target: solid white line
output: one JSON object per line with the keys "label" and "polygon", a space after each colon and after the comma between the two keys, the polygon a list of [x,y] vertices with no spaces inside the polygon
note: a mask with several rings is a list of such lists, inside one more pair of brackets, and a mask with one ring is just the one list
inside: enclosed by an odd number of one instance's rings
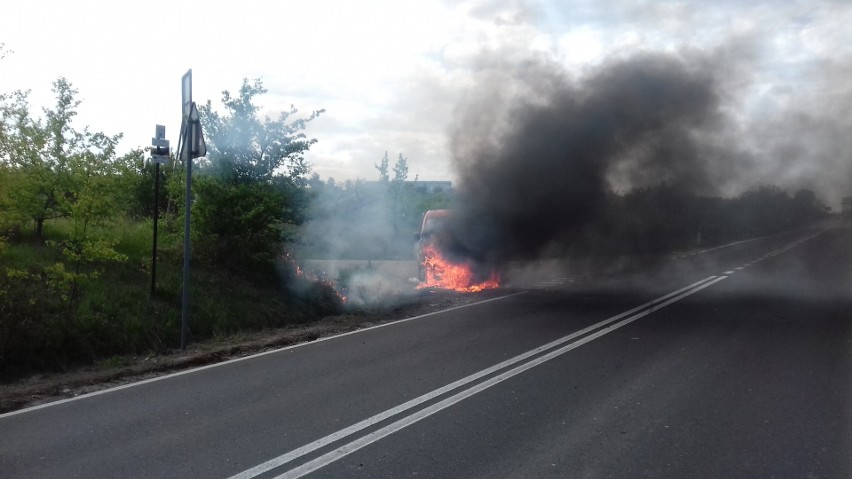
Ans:
{"label": "solid white line", "polygon": [[0,419],[7,417],[26,413],[79,400],[85,399],[130,388],[147,384],[226,365],[286,351],[339,338],[400,324],[447,312],[500,300],[526,293],[526,291],[514,293],[445,309],[369,327],[317,339],[259,353],[185,370],[106,389],[76,396],[1,414]]}
{"label": "solid white line", "polygon": [[642,311],[615,324],[611,325],[583,338],[498,375],[448,398],[353,441],[302,465],[275,477],[275,479],[296,479],[302,477],[388,436],[476,394],[568,352],[637,320],[649,314],[725,279],[727,276],[722,276],[700,285],[675,297],[656,307]]}
{"label": "solid white line", "polygon": [[770,236],[762,236],[764,237],[748,238],[750,239],[741,240],[726,244],[702,250],[683,253],[679,256],[674,256],[675,259],[682,259],[687,257],[705,253],[737,245],[766,238]]}
{"label": "solid white line", "polygon": [[442,387],[388,410],[361,421],[355,424],[265,462],[231,477],[230,479],[250,479],[276,468],[337,441],[374,425],[380,422],[438,397],[446,393],[513,365],[593,331],[639,311],[653,307],[671,298],[700,286],[717,278],[712,276],[702,280],[597,323],[495,365]]}
{"label": "solid white line", "polygon": [[778,255],[798,246],[806,242],[815,238],[825,232],[827,230],[823,230],[809,236],[800,239],[789,244],[785,246],[768,253],[764,257],[772,257]]}

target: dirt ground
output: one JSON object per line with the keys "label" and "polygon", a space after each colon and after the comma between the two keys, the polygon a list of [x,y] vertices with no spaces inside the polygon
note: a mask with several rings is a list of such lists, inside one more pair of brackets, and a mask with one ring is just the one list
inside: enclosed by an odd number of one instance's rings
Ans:
{"label": "dirt ground", "polygon": [[63,373],[37,375],[16,382],[0,384],[0,413],[4,413],[161,376],[188,369],[289,346],[347,332],[426,314],[499,296],[505,292],[493,290],[475,294],[463,294],[438,290],[423,290],[419,294],[400,304],[382,311],[354,312],[326,318],[312,324],[239,335],[220,340],[213,340],[191,344],[184,350],[177,350],[162,355],[126,358],[119,367],[91,366]]}

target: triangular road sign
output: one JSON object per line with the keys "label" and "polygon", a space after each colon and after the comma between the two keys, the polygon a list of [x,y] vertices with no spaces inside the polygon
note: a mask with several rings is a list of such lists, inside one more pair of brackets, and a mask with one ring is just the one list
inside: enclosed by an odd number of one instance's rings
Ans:
{"label": "triangular road sign", "polygon": [[184,142],[184,149],[185,153],[190,159],[206,156],[207,150],[200,121],[199,116],[195,102],[192,102],[188,119],[188,123],[186,127]]}

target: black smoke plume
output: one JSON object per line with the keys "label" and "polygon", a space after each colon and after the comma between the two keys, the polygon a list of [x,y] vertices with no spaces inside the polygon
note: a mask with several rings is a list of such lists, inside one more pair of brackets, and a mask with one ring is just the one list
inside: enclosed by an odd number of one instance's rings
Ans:
{"label": "black smoke plume", "polygon": [[536,257],[559,242],[567,241],[599,212],[611,185],[610,177],[634,178],[649,184],[667,182],[701,193],[712,192],[707,160],[720,154],[708,151],[709,140],[724,122],[715,73],[709,62],[672,55],[644,54],[608,63],[579,80],[571,80],[559,67],[536,61],[481,86],[481,94],[460,107],[451,135],[451,145],[460,180],[459,201],[451,228],[454,232],[453,249],[457,255],[491,265]]}

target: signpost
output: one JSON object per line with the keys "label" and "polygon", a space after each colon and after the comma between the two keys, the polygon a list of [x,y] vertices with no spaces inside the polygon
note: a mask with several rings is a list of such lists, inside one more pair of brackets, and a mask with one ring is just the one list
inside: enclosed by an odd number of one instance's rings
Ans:
{"label": "signpost", "polygon": [[185,349],[188,335],[189,300],[190,235],[191,191],[192,167],[192,160],[206,155],[206,145],[204,140],[197,109],[195,104],[192,100],[192,70],[190,69],[182,78],[182,120],[180,146],[180,158],[186,162],[185,222],[182,305],[181,336],[181,349]]}
{"label": "signpost", "polygon": [[157,242],[158,226],[158,218],[160,166],[160,164],[168,160],[170,150],[169,145],[169,141],[165,139],[165,126],[161,125],[156,125],[155,130],[155,135],[152,139],[151,158],[155,165],[155,182],[154,203],[153,226],[152,268],[151,277],[151,297],[154,298],[156,287]]}

